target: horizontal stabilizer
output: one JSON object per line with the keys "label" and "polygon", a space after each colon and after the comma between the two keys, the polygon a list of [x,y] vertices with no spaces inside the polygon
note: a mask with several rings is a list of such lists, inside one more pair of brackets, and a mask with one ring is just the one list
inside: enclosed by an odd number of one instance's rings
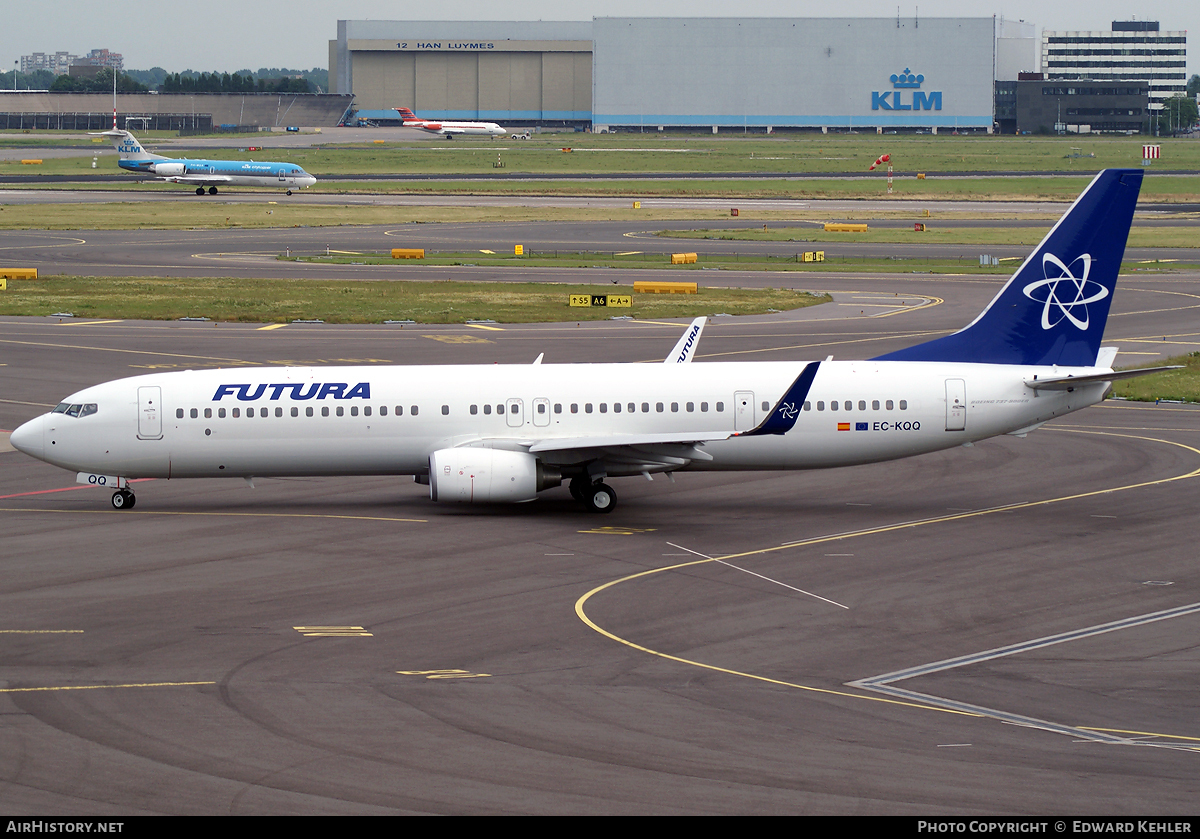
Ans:
{"label": "horizontal stabilizer", "polygon": [[1089,375],[1027,380],[1023,383],[1028,387],[1035,390],[1069,391],[1079,386],[1102,382],[1108,382],[1138,377],[1171,370],[1182,369],[1183,365],[1166,366],[1115,371]]}

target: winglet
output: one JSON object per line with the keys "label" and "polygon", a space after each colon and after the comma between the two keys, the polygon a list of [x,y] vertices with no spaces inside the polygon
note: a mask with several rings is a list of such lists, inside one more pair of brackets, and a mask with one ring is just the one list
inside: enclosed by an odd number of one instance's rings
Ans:
{"label": "winglet", "polygon": [[763,421],[752,430],[735,434],[736,437],[756,436],[770,434],[781,435],[791,430],[795,423],[810,390],[821,362],[810,362],[804,369]]}
{"label": "winglet", "polygon": [[707,320],[707,315],[694,319],[671,351],[664,360],[663,364],[682,363],[690,363],[694,356],[702,332]]}

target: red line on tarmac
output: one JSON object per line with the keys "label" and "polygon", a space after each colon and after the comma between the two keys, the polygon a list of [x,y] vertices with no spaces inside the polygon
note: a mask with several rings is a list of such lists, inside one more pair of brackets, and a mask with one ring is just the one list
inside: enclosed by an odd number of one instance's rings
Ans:
{"label": "red line on tarmac", "polygon": [[[9,495],[0,496],[0,499],[8,499],[43,494],[54,493],[82,489],[96,488],[94,485],[86,484],[79,485],[61,488],[26,492]],[[127,482],[129,483],[156,480],[151,478],[144,479],[134,479]]]}

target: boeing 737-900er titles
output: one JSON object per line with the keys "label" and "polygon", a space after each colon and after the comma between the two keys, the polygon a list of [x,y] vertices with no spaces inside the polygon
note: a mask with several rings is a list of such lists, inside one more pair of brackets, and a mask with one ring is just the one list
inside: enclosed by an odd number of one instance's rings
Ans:
{"label": "boeing 737-900er titles", "polygon": [[216,195],[219,187],[232,185],[247,186],[267,186],[283,188],[289,196],[294,189],[306,188],[314,185],[317,179],[293,163],[168,158],[148,152],[130,132],[114,128],[96,135],[110,138],[119,155],[119,167],[127,171],[154,175],[157,179],[196,187],[196,195],[203,195],[206,187],[210,195]]}
{"label": "boeing 737-900er titles", "polygon": [[567,479],[573,495],[591,511],[610,512],[617,500],[606,478],[695,470],[769,470],[823,468],[887,460],[944,449],[1003,434],[1024,435],[1047,421],[1101,401],[1113,380],[1151,372],[1111,370],[1117,349],[1100,345],[1142,178],[1141,170],[1108,170],[1100,173],[974,322],[953,334],[865,361],[732,362],[691,364],[705,319],[693,322],[662,364],[540,364],[400,367],[258,368],[163,373],[128,378],[86,388],[11,433],[11,444],[24,453],[78,473],[77,481],[111,487],[114,508],[133,506],[128,478],[414,475],[439,502],[525,502]]}
{"label": "boeing 737-900er titles", "polygon": [[430,133],[444,135],[446,139],[452,139],[456,135],[502,137],[506,136],[507,130],[495,123],[485,122],[444,121],[427,120],[419,118],[408,108],[394,108],[400,116],[404,127],[416,128]]}

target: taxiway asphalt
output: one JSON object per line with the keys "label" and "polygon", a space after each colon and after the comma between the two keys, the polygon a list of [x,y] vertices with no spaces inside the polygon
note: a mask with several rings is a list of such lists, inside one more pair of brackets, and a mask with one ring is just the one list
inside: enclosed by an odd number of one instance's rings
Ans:
{"label": "taxiway asphalt", "polygon": [[[810,473],[679,474],[676,482],[624,479],[613,515],[585,515],[561,488],[530,504],[474,510],[433,505],[425,488],[400,478],[143,482],[135,511],[112,511],[107,496],[15,451],[0,451],[0,592],[1,801],[9,813],[117,815],[144,813],[582,813],[1193,814],[1200,741],[1196,480],[1200,473],[1200,409],[1111,401],[1049,424],[1025,439],[1007,437],[898,462]],[[673,343],[682,325],[618,322],[470,328],[159,323],[0,318],[0,428],[10,429],[86,384],[157,370],[262,364],[530,362],[658,361]],[[696,361],[868,357],[965,324],[999,288],[1000,278],[819,277],[838,299],[803,315],[713,320]],[[1122,278],[1106,333],[1128,365],[1197,348],[1200,276],[1183,273]],[[941,305],[894,306],[902,293]]]}

